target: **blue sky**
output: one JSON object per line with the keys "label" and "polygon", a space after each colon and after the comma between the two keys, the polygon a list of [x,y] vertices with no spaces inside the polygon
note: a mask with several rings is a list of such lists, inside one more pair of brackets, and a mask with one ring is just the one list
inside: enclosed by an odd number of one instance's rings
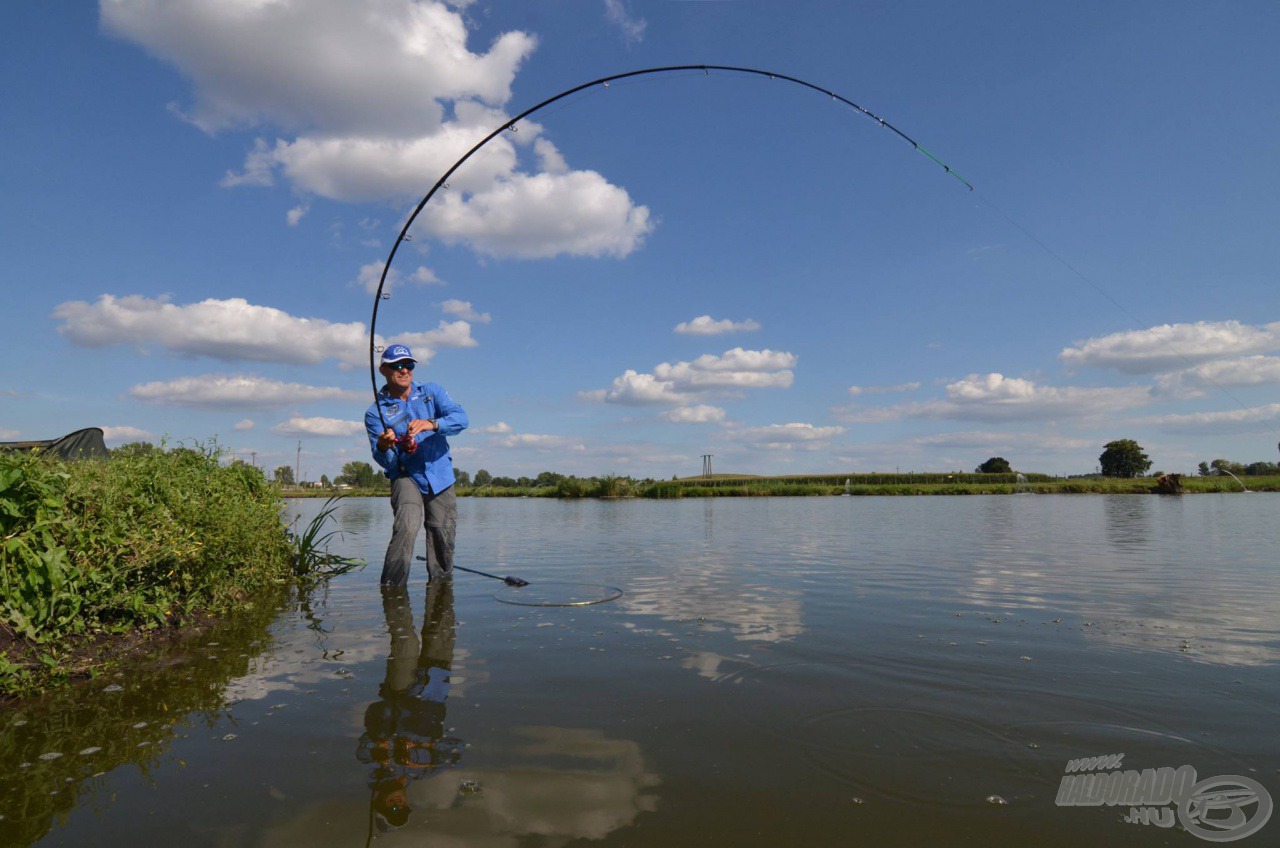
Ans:
{"label": "blue sky", "polygon": [[50,438],[84,426],[104,426],[110,442],[212,440],[269,468],[292,463],[300,441],[302,476],[313,480],[369,455],[359,422],[372,394],[366,359],[371,288],[406,214],[457,156],[509,117],[561,90],[611,73],[670,64],[746,65],[802,78],[851,98],[913,136],[977,186],[973,193],[885,129],[826,97],[786,83],[725,73],[652,76],[591,90],[550,107],[484,148],[425,210],[396,259],[377,331],[416,349],[422,378],[440,381],[471,414],[472,428],[452,441],[458,467],[516,476],[547,471],[665,477],[698,473],[707,452],[720,472],[775,473],[970,469],[995,454],[1024,471],[1087,473],[1109,439],[1137,438],[1162,470],[1193,471],[1200,459],[1275,460],[1280,418],[1280,316],[1274,289],[1280,261],[1279,7],[1272,3],[874,3],[317,0],[107,0],[91,4],[9,3],[0,12],[0,226],[6,305],[0,312],[0,439]]}

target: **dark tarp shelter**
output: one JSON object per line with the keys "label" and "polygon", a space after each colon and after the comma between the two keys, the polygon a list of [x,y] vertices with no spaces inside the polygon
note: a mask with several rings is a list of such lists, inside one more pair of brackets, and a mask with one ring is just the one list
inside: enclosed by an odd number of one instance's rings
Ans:
{"label": "dark tarp shelter", "polygon": [[107,458],[109,454],[104,442],[104,431],[100,428],[86,428],[71,433],[59,438],[50,440],[0,442],[0,451],[30,452],[36,450],[53,454],[63,459],[74,460],[93,458]]}

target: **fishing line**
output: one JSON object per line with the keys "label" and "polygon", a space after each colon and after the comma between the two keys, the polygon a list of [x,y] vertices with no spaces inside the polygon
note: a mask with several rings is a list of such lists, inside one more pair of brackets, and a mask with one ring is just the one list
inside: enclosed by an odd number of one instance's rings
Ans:
{"label": "fishing line", "polygon": [[499,602],[511,605],[534,607],[581,607],[606,603],[622,597],[624,593],[622,589],[605,585],[545,582],[532,589],[525,589],[515,592],[500,589],[491,596]]}
{"label": "fishing line", "polygon": [[978,199],[1072,273],[1129,318],[1132,323],[1143,331],[1150,333],[1200,377],[1215,387],[1262,427],[1276,435],[1280,435],[1280,430],[1254,412],[1209,373],[1205,371],[1189,357],[1182,353],[1165,334],[1161,333],[1154,325],[1148,325],[1065,258],[1009,215],[982,193],[977,193]]}

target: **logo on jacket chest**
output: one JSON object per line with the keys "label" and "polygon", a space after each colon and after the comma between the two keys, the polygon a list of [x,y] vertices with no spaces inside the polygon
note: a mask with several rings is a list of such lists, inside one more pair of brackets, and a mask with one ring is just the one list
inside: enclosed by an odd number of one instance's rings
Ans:
{"label": "logo on jacket chest", "polygon": [[433,396],[429,395],[417,395],[405,401],[388,400],[383,403],[385,412],[393,414],[407,414],[416,403],[425,409],[427,418],[434,417],[435,407]]}

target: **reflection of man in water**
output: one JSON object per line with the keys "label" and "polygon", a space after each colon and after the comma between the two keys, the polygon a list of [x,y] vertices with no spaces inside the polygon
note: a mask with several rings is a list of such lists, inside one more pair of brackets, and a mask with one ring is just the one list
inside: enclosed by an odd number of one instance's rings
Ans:
{"label": "reflection of man in water", "polygon": [[415,634],[409,595],[404,589],[383,587],[383,605],[391,641],[385,680],[379,690],[380,699],[369,706],[365,714],[365,729],[358,746],[357,759],[370,765],[369,785],[373,791],[372,809],[380,829],[384,831],[404,826],[412,809],[407,802],[407,784],[456,763],[461,757],[462,741],[443,735],[455,637],[452,581],[432,581],[428,585],[424,624],[420,640]]}

